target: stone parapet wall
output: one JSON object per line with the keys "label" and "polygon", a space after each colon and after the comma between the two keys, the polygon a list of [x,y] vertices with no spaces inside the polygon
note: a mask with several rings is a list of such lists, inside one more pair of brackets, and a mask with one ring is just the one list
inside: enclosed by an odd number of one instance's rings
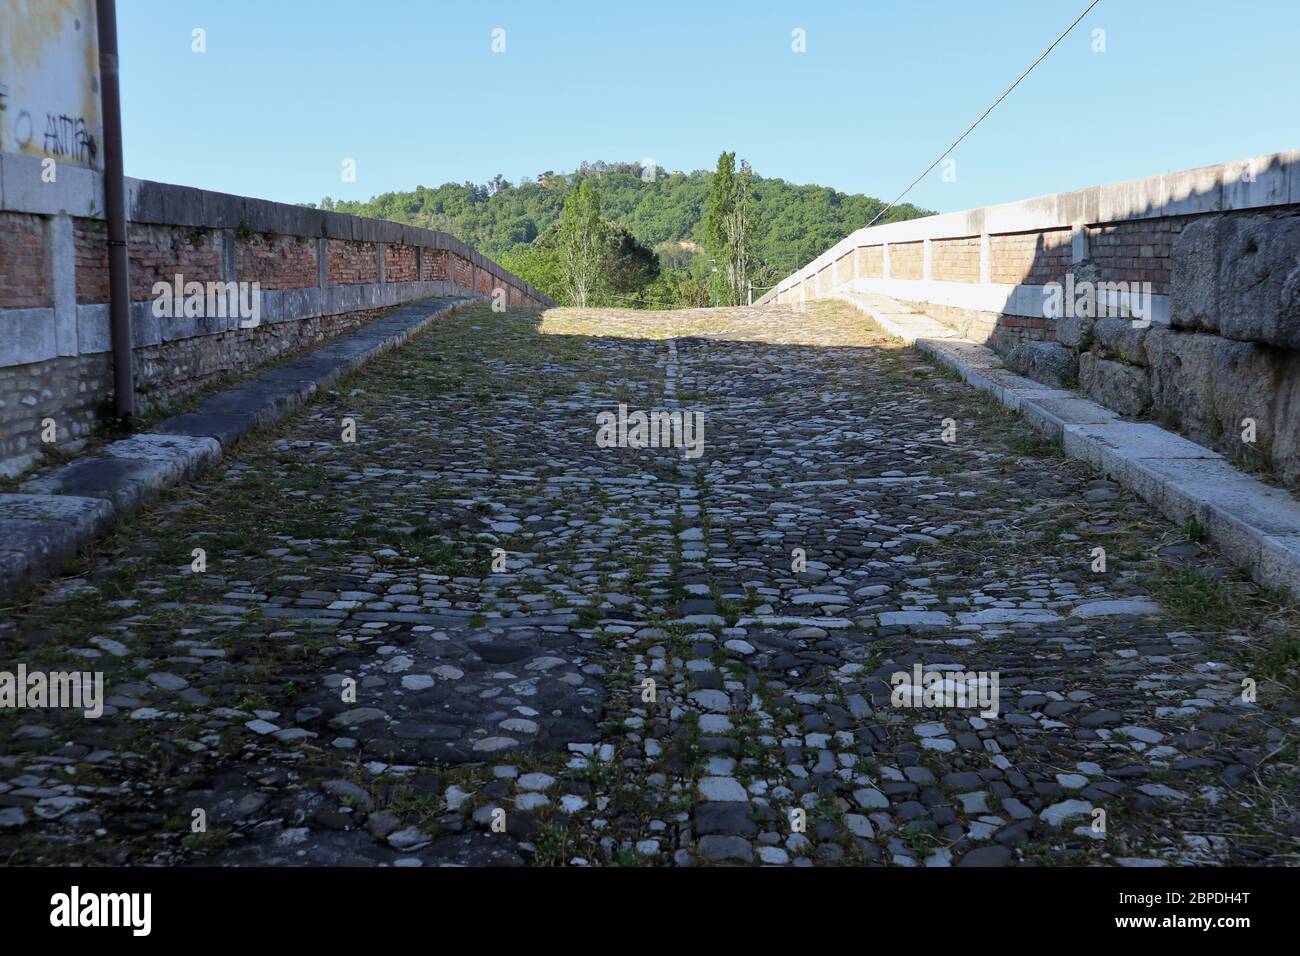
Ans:
{"label": "stone parapet wall", "polygon": [[839,291],[874,292],[898,299],[971,312],[1023,318],[1049,318],[1043,286],[1061,281],[1081,263],[1094,262],[1101,282],[1150,283],[1153,322],[1168,324],[1172,246],[1187,222],[1236,211],[1300,205],[1300,151],[1274,154],[1187,171],[860,229],[769,290],[757,303],[795,303]]}
{"label": "stone parapet wall", "polygon": [[1168,246],[1170,302],[1169,325],[1147,324],[1120,316],[1074,317],[1056,323],[1050,340],[1020,347],[1007,356],[1011,364],[1040,381],[1076,385],[1092,399],[1128,417],[1151,419],[1225,455],[1239,465],[1293,487],[1300,487],[1300,207],[1279,207],[1269,210],[1215,214],[1187,223]]}
{"label": "stone parapet wall", "polygon": [[[1026,375],[1049,384],[1073,387],[1122,415],[1156,421],[1220,452],[1243,467],[1300,488],[1300,152],[1290,152],[1145,179],[859,230],[775,287],[759,302],[798,302],[837,292],[881,293],[926,313],[971,340],[987,344]],[[1092,315],[1061,308],[1070,289],[1096,291]]]}
{"label": "stone parapet wall", "polygon": [[[496,296],[516,307],[548,307],[554,302],[527,283],[448,234],[344,214],[166,184],[127,179],[128,251],[139,399],[146,408],[180,396],[227,372],[243,371],[362,323],[386,308],[436,295]],[[44,182],[40,160],[5,153],[0,156],[0,472],[13,473],[35,460],[43,421],[54,420],[60,441],[78,438],[95,428],[97,411],[111,403],[108,269],[102,176],[93,170],[59,165],[55,182]],[[157,316],[155,283],[174,283],[178,275],[184,282],[242,283],[249,298],[257,282],[258,317],[253,328],[235,314]]]}

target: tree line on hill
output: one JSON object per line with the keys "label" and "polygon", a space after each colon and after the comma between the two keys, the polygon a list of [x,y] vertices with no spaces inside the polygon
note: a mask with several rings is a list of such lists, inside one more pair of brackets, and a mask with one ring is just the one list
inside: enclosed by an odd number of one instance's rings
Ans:
{"label": "tree line on hill", "polygon": [[[562,303],[577,305],[613,305],[640,308],[671,308],[742,304],[875,217],[885,205],[878,199],[810,185],[801,186],[759,176],[732,152],[722,152],[714,171],[670,172],[642,163],[584,163],[572,174],[545,173],[514,185],[499,174],[485,185],[468,183],[385,193],[364,202],[322,199],[321,208],[441,230],[456,236]],[[931,214],[906,203],[887,210],[882,224]]]}

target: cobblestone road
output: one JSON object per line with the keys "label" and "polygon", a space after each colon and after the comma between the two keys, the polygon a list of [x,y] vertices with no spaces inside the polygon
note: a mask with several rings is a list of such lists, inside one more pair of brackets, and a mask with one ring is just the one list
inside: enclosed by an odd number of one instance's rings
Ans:
{"label": "cobblestone road", "polygon": [[[1014,417],[878,332],[844,305],[784,310],[463,312],[345,380],[279,429],[249,441],[218,470],[118,529],[79,564],[0,618],[0,661],[33,669],[104,671],[108,706],[97,720],[66,711],[0,710],[0,859],[8,862],[783,865],[1296,864],[1295,611],[1245,582],[1183,530],[1049,446]],[[704,450],[598,447],[597,415],[618,407],[703,413]],[[984,675],[983,692],[997,679],[998,707],[897,706],[891,675],[921,671]]]}

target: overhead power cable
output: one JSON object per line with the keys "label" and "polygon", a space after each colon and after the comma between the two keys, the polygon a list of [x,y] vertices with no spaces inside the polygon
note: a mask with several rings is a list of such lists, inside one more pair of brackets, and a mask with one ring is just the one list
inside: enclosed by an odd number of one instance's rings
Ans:
{"label": "overhead power cable", "polygon": [[1033,71],[1101,0],[1092,0],[1087,7],[999,97],[933,162],[892,201],[888,204],[868,223],[867,227],[874,225],[888,210],[892,208],[904,197],[945,158]]}

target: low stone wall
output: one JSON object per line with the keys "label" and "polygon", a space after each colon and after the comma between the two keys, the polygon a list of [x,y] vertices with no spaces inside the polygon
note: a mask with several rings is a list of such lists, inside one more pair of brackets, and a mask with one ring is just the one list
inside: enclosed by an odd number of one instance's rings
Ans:
{"label": "low stone wall", "polygon": [[1168,326],[1150,325],[1121,317],[1073,317],[1057,322],[1051,340],[1023,345],[1010,352],[1009,363],[1039,381],[1076,386],[1092,399],[1124,415],[1153,420],[1227,456],[1245,468],[1261,471],[1294,488],[1300,483],[1300,209],[1281,207],[1269,211],[1214,214],[1186,224],[1171,249],[1171,302]]}
{"label": "low stone wall", "polygon": [[[912,306],[1001,354],[1025,375],[1053,385],[1074,387],[1122,415],[1153,420],[1295,488],[1300,483],[1300,152],[1289,152],[1145,179],[859,230],[780,283],[759,302],[796,303],[834,292],[880,293]],[[1087,290],[1093,302],[1077,301],[1077,290]]]}
{"label": "low stone wall", "polygon": [[[453,295],[495,297],[512,306],[543,307],[555,304],[547,296],[448,234],[384,221],[159,183],[127,179],[128,236],[138,407],[143,411],[185,395],[230,372],[242,372],[366,322],[388,307],[424,298]],[[89,434],[112,399],[107,257],[102,178],[96,171],[59,165],[55,182],[46,182],[40,160],[6,153],[0,156],[0,473],[16,474],[39,457],[44,424],[52,419],[59,445]],[[232,307],[216,315],[202,307],[159,316],[155,284],[177,282],[222,283],[257,302],[256,321]]]}

